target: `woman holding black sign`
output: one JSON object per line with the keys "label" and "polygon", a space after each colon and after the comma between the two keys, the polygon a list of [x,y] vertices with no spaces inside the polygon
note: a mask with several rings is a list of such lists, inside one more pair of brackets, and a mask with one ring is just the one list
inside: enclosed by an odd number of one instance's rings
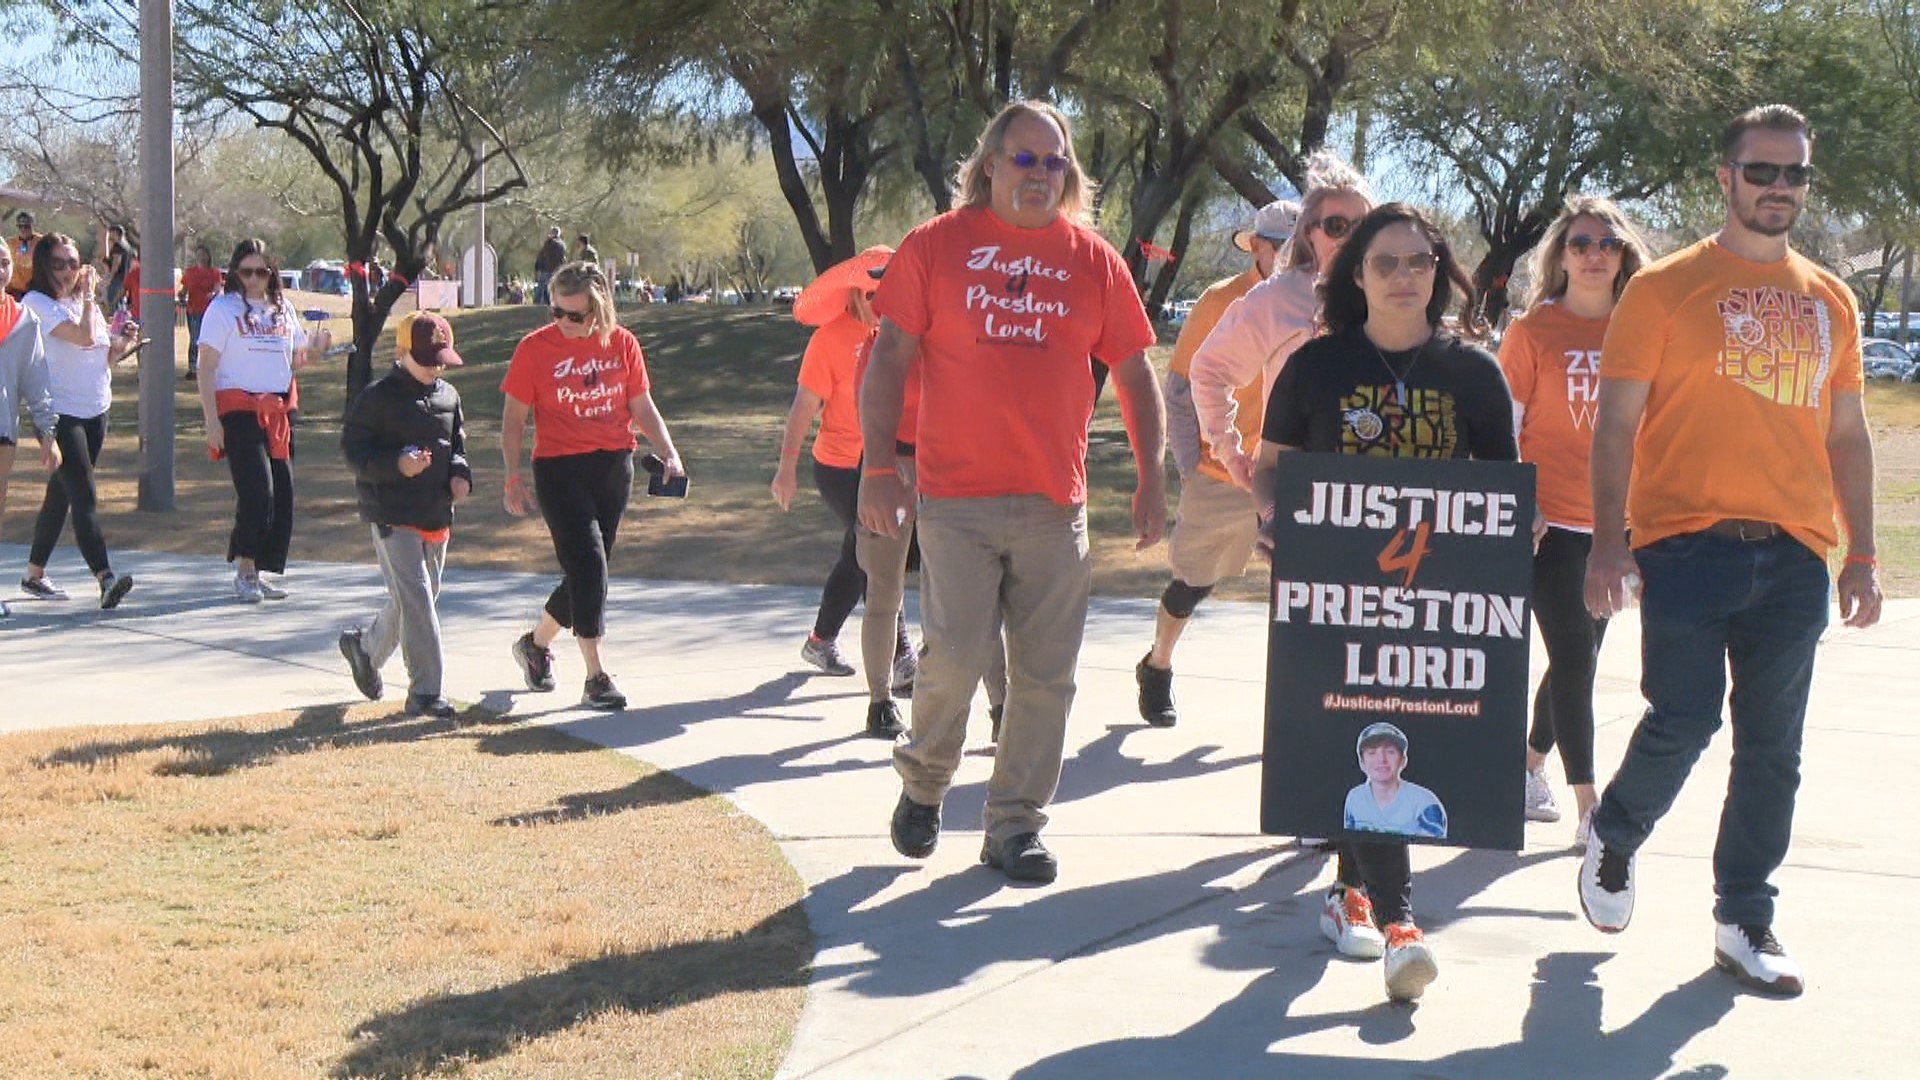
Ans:
{"label": "woman holding black sign", "polygon": [[1549,527],[1535,555],[1533,581],[1535,612],[1548,655],[1548,667],[1535,696],[1527,750],[1526,817],[1536,821],[1558,821],[1560,814],[1545,776],[1545,757],[1558,746],[1567,783],[1576,795],[1575,846],[1586,847],[1589,815],[1599,800],[1595,786],[1593,689],[1606,620],[1592,618],[1585,606],[1583,588],[1593,528],[1589,462],[1599,395],[1601,345],[1616,304],[1629,279],[1652,258],[1626,215],[1605,198],[1575,197],[1567,205],[1531,258],[1532,295],[1525,314],[1512,324],[1501,345],[1500,360],[1513,394],[1515,421],[1523,459],[1537,464],[1538,503]]}
{"label": "woman holding black sign", "polygon": [[[1495,357],[1441,330],[1443,316],[1457,288],[1463,298],[1463,320],[1472,309],[1473,289],[1438,227],[1418,209],[1392,202],[1361,218],[1321,284],[1325,334],[1299,348],[1279,375],[1267,404],[1254,487],[1264,522],[1273,518],[1273,472],[1282,451],[1360,454],[1389,457],[1517,460],[1511,397]],[[1413,1000],[1437,975],[1437,962],[1411,914],[1411,865],[1405,840],[1341,840],[1337,880],[1328,895],[1320,926],[1343,954],[1368,959],[1385,957],[1385,987],[1391,1000]]]}

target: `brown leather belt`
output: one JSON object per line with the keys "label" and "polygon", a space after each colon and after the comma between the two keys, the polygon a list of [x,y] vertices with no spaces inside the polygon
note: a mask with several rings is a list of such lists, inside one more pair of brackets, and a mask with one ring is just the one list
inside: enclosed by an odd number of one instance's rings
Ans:
{"label": "brown leather belt", "polygon": [[1708,527],[1705,531],[1745,542],[1758,542],[1772,539],[1783,534],[1785,530],[1775,523],[1748,519],[1723,519]]}

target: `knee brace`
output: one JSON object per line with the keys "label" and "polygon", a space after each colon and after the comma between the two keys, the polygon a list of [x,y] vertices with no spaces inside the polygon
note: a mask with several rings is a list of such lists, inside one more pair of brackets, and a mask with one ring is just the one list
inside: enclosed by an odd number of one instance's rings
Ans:
{"label": "knee brace", "polygon": [[1170,581],[1161,599],[1161,605],[1169,614],[1178,619],[1189,619],[1200,602],[1213,591],[1214,586],[1192,586],[1176,578]]}

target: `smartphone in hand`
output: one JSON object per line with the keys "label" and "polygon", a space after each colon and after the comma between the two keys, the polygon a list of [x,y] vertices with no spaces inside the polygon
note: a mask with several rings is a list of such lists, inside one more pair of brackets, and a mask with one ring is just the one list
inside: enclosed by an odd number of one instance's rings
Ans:
{"label": "smartphone in hand", "polygon": [[642,457],[640,463],[649,476],[646,492],[649,497],[683,498],[688,495],[688,477],[683,474],[670,479],[665,476],[665,463],[658,455],[650,452]]}

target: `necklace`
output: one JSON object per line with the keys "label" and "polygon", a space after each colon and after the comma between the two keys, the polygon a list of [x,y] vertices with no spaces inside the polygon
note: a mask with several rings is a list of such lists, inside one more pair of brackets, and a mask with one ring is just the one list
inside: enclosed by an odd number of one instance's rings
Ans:
{"label": "necklace", "polygon": [[1397,402],[1404,411],[1410,409],[1410,405],[1406,383],[1423,356],[1427,342],[1423,342],[1413,350],[1413,355],[1404,372],[1396,373],[1379,348],[1368,338],[1368,343],[1393,381]]}

